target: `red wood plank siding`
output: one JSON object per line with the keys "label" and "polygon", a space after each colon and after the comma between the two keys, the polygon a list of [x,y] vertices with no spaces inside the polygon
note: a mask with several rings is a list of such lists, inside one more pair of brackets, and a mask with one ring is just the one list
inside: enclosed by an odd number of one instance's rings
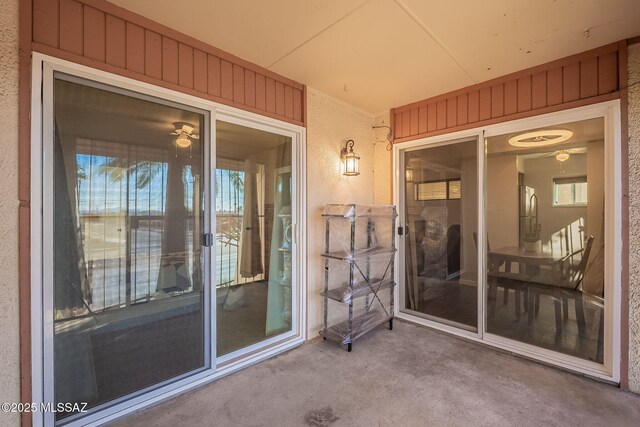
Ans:
{"label": "red wood plank siding", "polygon": [[479,120],[485,120],[491,118],[491,87],[484,87],[479,92]]}
{"label": "red wood plank siding", "polygon": [[468,122],[471,123],[477,122],[479,119],[479,91],[475,90],[468,93]]}
{"label": "red wood plank siding", "polygon": [[447,111],[446,104],[446,100],[442,100],[436,103],[436,125],[437,129],[445,129],[447,126],[447,116],[446,118]]}
{"label": "red wood plank siding", "polygon": [[547,71],[547,105],[551,106],[561,104],[563,99],[563,69],[559,67]]}
{"label": "red wood plank siding", "polygon": [[105,13],[96,9],[89,7],[84,7],[84,33],[83,37],[84,49],[84,53],[86,57],[103,62],[106,60],[105,52],[106,46],[105,40],[106,34]]}
{"label": "red wood plank siding", "polygon": [[580,97],[585,98],[594,96],[598,94],[598,58],[593,58],[580,63]]}
{"label": "red wood plank siding", "polygon": [[265,91],[266,101],[266,111],[272,113],[276,113],[276,92],[275,81],[271,78],[266,78],[266,87]]}
{"label": "red wood plank siding", "polygon": [[244,69],[240,66],[233,64],[233,96],[234,102],[241,104],[245,102],[245,82]]}
{"label": "red wood plank siding", "polygon": [[60,49],[69,52],[81,55],[83,54],[83,8],[82,4],[74,0],[60,0]]}
{"label": "red wood plank siding", "polygon": [[468,94],[464,94],[457,97],[457,125],[465,125],[468,121]]}
{"label": "red wood plank siding", "polygon": [[32,33],[33,41],[37,43],[45,43],[52,47],[59,47],[59,2],[55,0],[33,0],[33,26]]}
{"label": "red wood plank siding", "polygon": [[208,91],[207,93],[217,98],[221,96],[221,64],[219,58],[208,54],[208,70],[207,74],[208,78]]}
{"label": "red wood plank siding", "polygon": [[284,86],[284,91],[285,91],[284,95],[285,103],[285,116],[288,118],[292,119],[294,114],[293,105],[293,90],[294,89],[289,86]]}
{"label": "red wood plank siding", "polygon": [[402,122],[401,122],[403,134],[405,135],[410,134],[410,124],[411,122],[410,111],[406,111],[402,116]]}
{"label": "red wood plank siding", "polygon": [[225,60],[221,60],[220,72],[221,76],[221,94],[222,98],[229,100],[233,100],[233,64]]}
{"label": "red wood plank siding", "polygon": [[500,117],[504,115],[504,87],[505,86],[502,84],[491,86],[491,117]]}
{"label": "red wood plank siding", "polygon": [[265,76],[261,74],[256,74],[256,107],[258,110],[265,111],[266,109],[266,81]]}
{"label": "red wood plank siding", "polygon": [[428,104],[428,132],[431,132],[437,130],[437,110],[436,105],[435,103],[432,103]]}
{"label": "red wood plank siding", "polygon": [[580,97],[580,66],[579,62],[577,62],[563,67],[563,102],[568,102],[578,100]]}
{"label": "red wood plank siding", "polygon": [[428,127],[427,125],[428,113],[428,109],[426,105],[419,108],[418,117],[418,133],[423,133],[427,132]]}
{"label": "red wood plank siding", "polygon": [[163,56],[162,47],[162,37],[160,34],[150,31],[145,31],[145,75],[162,80],[162,60]]}
{"label": "red wood plank siding", "polygon": [[517,83],[518,91],[518,95],[517,106],[518,112],[527,111],[531,110],[532,106],[531,91],[531,76],[526,76],[526,77],[519,79]]}
{"label": "red wood plank siding", "polygon": [[276,81],[276,113],[280,116],[285,116],[285,96],[284,85],[282,82]]}
{"label": "red wood plank siding", "polygon": [[206,53],[200,50],[196,49],[194,52],[194,89],[199,92],[204,93],[208,93],[208,78],[207,57]]}
{"label": "red wood plank siding", "polygon": [[616,91],[618,87],[618,81],[617,76],[618,72],[617,63],[617,56],[615,52],[598,57],[598,94],[607,94]]}
{"label": "red wood plank siding", "polygon": [[297,89],[293,88],[293,119],[296,121],[302,121],[302,102],[303,94],[302,90]]}
{"label": "red wood plank siding", "polygon": [[419,132],[419,109],[413,109],[411,110],[410,111],[410,130],[411,134],[414,134]]}
{"label": "red wood plank siding", "polygon": [[162,37],[162,79],[173,84],[178,84],[178,69],[179,65],[178,58],[178,43],[177,41],[167,37]]}
{"label": "red wood plank siding", "polygon": [[533,75],[531,84],[532,108],[536,109],[545,107],[547,105],[546,72],[541,72]]}
{"label": "red wood plank siding", "polygon": [[[625,58],[622,51],[626,46],[615,43],[478,84],[448,93],[392,109],[394,128],[394,143],[481,126],[619,98],[620,94],[620,72],[626,70]],[[418,119],[417,126],[413,121],[414,117]]]}
{"label": "red wood plank siding", "polygon": [[[103,0],[31,0],[31,49],[49,55],[204,98],[300,125],[305,125],[304,85],[284,77],[136,14]],[[413,130],[420,132],[419,126]]]}
{"label": "red wood plank siding", "polygon": [[178,82],[180,86],[188,88],[193,88],[194,84],[194,64],[193,47],[180,43],[178,45]]}
{"label": "red wood plank siding", "polygon": [[457,123],[457,98],[453,98],[447,99],[446,103],[447,105],[447,127],[452,127],[456,125]]}
{"label": "red wood plank siding", "polygon": [[142,75],[144,72],[145,67],[144,60],[144,29],[141,27],[131,23],[126,23],[126,68],[129,70]]}
{"label": "red wood plank siding", "polygon": [[518,88],[517,84],[517,80],[513,80],[505,83],[504,98],[504,114],[509,115],[517,113],[517,102],[518,98],[517,94]]}
{"label": "red wood plank siding", "polygon": [[106,63],[120,69],[126,69],[126,38],[125,21],[111,15],[107,15],[106,24]]}

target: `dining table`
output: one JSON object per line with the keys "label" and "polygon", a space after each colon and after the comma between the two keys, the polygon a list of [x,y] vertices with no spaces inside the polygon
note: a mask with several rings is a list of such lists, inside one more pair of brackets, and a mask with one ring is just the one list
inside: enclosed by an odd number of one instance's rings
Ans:
{"label": "dining table", "polygon": [[[548,251],[550,250],[529,251],[517,246],[503,246],[488,251],[489,291],[489,298],[493,300],[493,304],[489,304],[489,317],[495,317],[495,302],[497,295],[497,286],[503,286],[506,293],[509,288],[516,289],[516,317],[520,319],[520,291],[524,293],[524,304],[529,313],[529,321],[533,320],[530,306],[529,308],[528,288],[527,283],[542,283],[546,285],[553,285],[553,272],[559,271],[556,267],[568,256],[569,252],[564,250]],[[546,267],[551,275],[541,276],[540,271]],[[504,264],[504,271],[499,270]],[[513,268],[515,263],[517,270]]]}

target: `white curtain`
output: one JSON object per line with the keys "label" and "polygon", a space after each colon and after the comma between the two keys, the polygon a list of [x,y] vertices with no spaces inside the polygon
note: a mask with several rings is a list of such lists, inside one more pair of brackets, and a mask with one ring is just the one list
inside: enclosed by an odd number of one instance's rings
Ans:
{"label": "white curtain", "polygon": [[244,187],[244,197],[243,216],[240,240],[239,257],[239,269],[240,275],[244,278],[253,278],[263,272],[262,246],[260,223],[260,204],[257,177],[259,173],[255,160],[251,159],[245,160]]}

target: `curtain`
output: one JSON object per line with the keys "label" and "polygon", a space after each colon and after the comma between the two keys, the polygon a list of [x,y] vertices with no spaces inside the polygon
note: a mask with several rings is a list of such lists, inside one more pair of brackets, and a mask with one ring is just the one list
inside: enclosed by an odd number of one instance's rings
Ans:
{"label": "curtain", "polygon": [[287,140],[284,144],[278,147],[276,163],[275,184],[274,211],[269,267],[266,331],[267,336],[276,334],[288,330],[291,325],[291,288],[292,284],[291,269],[291,188],[291,141]]}
{"label": "curtain", "polygon": [[[78,183],[78,167],[75,156],[76,154],[75,141],[65,143],[61,140],[57,124],[55,128],[54,153],[54,175],[55,179],[54,194],[54,261],[57,266],[54,270],[55,292],[55,307],[57,311],[63,310],[88,309],[92,301],[90,287],[86,275],[87,270],[82,243],[82,232],[79,226],[76,196],[76,190]],[[63,149],[63,144],[70,146]]]}
{"label": "curtain", "polygon": [[255,160],[251,159],[246,159],[244,166],[244,192],[243,215],[240,241],[239,260],[239,271],[241,276],[245,278],[251,278],[263,272],[262,248],[259,209],[260,204],[257,178],[258,174],[258,169]]}

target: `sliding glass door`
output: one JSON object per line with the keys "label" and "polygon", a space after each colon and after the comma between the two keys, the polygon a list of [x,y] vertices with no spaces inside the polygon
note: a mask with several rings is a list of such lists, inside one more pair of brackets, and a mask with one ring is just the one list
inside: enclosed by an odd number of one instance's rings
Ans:
{"label": "sliding glass door", "polygon": [[493,136],[487,139],[487,202],[486,227],[488,239],[487,304],[487,332],[598,363],[604,363],[605,250],[606,238],[605,228],[604,117]]}
{"label": "sliding glass door", "polygon": [[42,132],[34,132],[33,149],[32,283],[34,344],[32,362],[34,379],[33,402],[70,404],[71,411],[44,412],[37,417],[43,425],[85,425],[168,396],[301,344],[305,333],[302,290],[304,243],[297,229],[304,218],[304,129],[295,126],[188,97],[95,72],[41,62],[33,71],[42,75],[42,100],[32,105]]}
{"label": "sliding glass door", "polygon": [[[166,381],[203,369],[211,363],[208,348],[207,265],[202,239],[205,224],[204,213],[208,190],[204,142],[209,139],[207,112],[110,88],[57,73],[53,83],[53,126],[52,145],[53,177],[50,188],[52,192],[53,266],[52,300],[53,332],[54,402],[88,403],[88,410]],[[72,414],[58,411],[58,419]]]}
{"label": "sliding glass door", "polygon": [[216,124],[215,210],[216,216],[216,237],[215,279],[217,314],[217,354],[221,357],[292,330],[292,226],[292,214],[295,210],[293,191],[292,158],[292,137],[219,120]]}
{"label": "sliding glass door", "polygon": [[478,287],[476,238],[477,232],[478,168],[477,141],[472,139],[408,151],[404,152],[404,164],[401,176],[404,177],[404,204],[401,211],[404,218],[403,248],[404,270],[404,310],[415,315],[474,331],[478,328]]}
{"label": "sliding glass door", "polygon": [[457,133],[455,141],[443,136],[399,144],[395,149],[396,185],[402,227],[399,276],[401,305],[399,316],[475,339],[551,363],[614,381],[618,379],[619,332],[620,246],[615,236],[620,234],[619,152],[616,144],[618,104],[608,103]]}

